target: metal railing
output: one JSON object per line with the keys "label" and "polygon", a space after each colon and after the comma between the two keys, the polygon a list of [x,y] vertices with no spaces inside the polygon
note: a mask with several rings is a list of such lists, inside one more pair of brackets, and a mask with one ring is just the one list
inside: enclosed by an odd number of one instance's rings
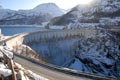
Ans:
{"label": "metal railing", "polygon": [[22,58],[31,62],[38,65],[49,69],[55,71],[53,70],[57,71],[67,74],[74,76],[80,77],[84,77],[89,79],[102,80],[117,80],[119,79],[107,76],[103,76],[90,73],[87,73],[74,70],[62,67],[54,65],[47,63],[45,63],[39,62],[31,58],[26,57],[18,54],[15,54],[15,56]]}

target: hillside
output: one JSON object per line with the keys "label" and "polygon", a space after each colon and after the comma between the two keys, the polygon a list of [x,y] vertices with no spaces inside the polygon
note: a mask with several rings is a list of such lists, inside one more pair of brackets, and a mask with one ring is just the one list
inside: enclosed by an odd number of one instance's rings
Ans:
{"label": "hillside", "polygon": [[62,11],[56,4],[52,3],[44,3],[46,4],[41,4],[34,8],[29,10],[19,10],[17,11],[5,9],[0,9],[0,25],[12,25],[21,24],[25,25],[38,24],[42,24],[43,22],[47,22],[54,17],[59,16],[60,16],[64,13]]}
{"label": "hillside", "polygon": [[112,26],[116,26],[120,25],[120,1],[118,0],[103,0],[105,1],[101,0],[94,0],[94,2],[89,5],[79,5],[75,6],[72,10],[60,17],[57,17],[51,20],[49,24],[48,23],[47,27],[55,25],[53,26],[64,26],[68,28],[75,28],[88,27],[92,28],[90,27],[96,27],[98,26],[101,27],[99,26],[103,27]]}

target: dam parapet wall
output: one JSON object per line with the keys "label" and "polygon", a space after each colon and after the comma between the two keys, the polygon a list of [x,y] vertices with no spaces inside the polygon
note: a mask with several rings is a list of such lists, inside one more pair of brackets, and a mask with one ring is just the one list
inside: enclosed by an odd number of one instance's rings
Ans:
{"label": "dam parapet wall", "polygon": [[75,30],[53,30],[43,31],[39,31],[31,33],[27,34],[29,35],[24,36],[24,42],[25,44],[34,42],[38,42],[48,40],[54,39],[52,40],[63,38],[63,39],[67,37],[72,37],[76,36],[81,37],[88,37],[94,35],[95,35],[101,30],[91,29],[77,29]]}

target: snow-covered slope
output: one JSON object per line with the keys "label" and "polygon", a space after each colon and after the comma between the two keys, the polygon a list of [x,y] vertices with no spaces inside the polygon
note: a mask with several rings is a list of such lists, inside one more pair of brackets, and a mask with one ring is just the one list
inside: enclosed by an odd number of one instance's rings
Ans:
{"label": "snow-covered slope", "polygon": [[6,19],[7,17],[12,16],[15,14],[15,11],[7,9],[0,9],[0,21],[2,19]]}
{"label": "snow-covered slope", "polygon": [[89,27],[91,26],[87,24],[92,24],[94,26],[107,26],[120,25],[120,0],[94,0],[93,4],[92,2],[91,5],[78,5],[75,7],[70,11],[64,15],[63,16],[52,19],[50,23],[49,22],[48,26],[53,25],[62,25],[72,28],[80,28],[82,23],[82,27]]}
{"label": "snow-covered slope", "polygon": [[5,9],[0,9],[0,23],[1,25],[8,24],[8,25],[11,24],[41,24],[42,22],[46,22],[53,18],[53,17],[60,16],[64,13],[62,11],[56,4],[52,3],[47,3],[39,5],[38,6],[32,9],[28,10],[20,10],[16,11]]}
{"label": "snow-covered slope", "polygon": [[75,44],[76,48],[75,49],[75,58],[73,62],[69,63],[67,67],[81,71],[85,72],[94,73],[107,76],[113,76],[119,78],[120,78],[120,67],[119,69],[120,63],[120,41],[119,43],[120,38],[119,36],[120,34],[117,35],[113,33],[109,33],[109,32],[104,31],[102,32],[96,36],[88,37],[90,38],[83,38],[77,42]]}
{"label": "snow-covered slope", "polygon": [[[0,76],[0,80],[7,80],[5,79],[10,80],[16,79],[15,78],[15,76],[17,80],[50,80],[42,76],[38,75],[37,74],[32,72],[32,71],[24,69],[23,66],[22,66],[14,61],[13,57],[14,55],[15,54],[11,51],[9,49],[7,46],[0,46],[0,75],[3,75],[1,76]],[[16,75],[14,75],[15,72]]]}
{"label": "snow-covered slope", "polygon": [[43,15],[47,14],[52,16],[53,17],[59,16],[63,14],[62,10],[55,4],[53,3],[43,3],[45,4],[41,4],[30,10],[19,10],[18,13],[23,14],[28,16],[32,16],[37,15],[35,16]]}
{"label": "snow-covered slope", "polygon": [[63,12],[61,10],[56,4],[52,3],[47,3],[39,5],[32,10],[33,12],[38,13],[46,14],[49,13],[49,14],[55,16],[53,17],[58,16],[59,16],[63,14]]}

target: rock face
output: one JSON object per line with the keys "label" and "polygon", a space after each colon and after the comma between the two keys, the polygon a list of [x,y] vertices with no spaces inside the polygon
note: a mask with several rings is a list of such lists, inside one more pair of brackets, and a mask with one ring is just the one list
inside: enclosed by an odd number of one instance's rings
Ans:
{"label": "rock face", "polygon": [[38,55],[40,54],[38,54],[28,46],[27,45],[23,45],[23,44],[19,46],[15,46],[13,50],[13,52],[14,52],[20,55],[33,59],[37,61],[45,61]]}
{"label": "rock face", "polygon": [[54,25],[63,26],[65,26],[69,28],[74,28],[89,27],[94,27],[99,26],[103,27],[112,26],[116,26],[120,25],[120,1],[118,0],[103,0],[105,1],[101,0],[94,0],[94,2],[90,5],[78,5],[72,9],[72,10],[60,17],[57,17],[51,20],[51,21],[48,25],[47,27]]}
{"label": "rock face", "polygon": [[73,62],[69,63],[67,67],[81,71],[86,72],[94,73],[107,76],[111,76],[120,77],[120,67],[119,69],[120,63],[120,41],[119,43],[120,38],[120,34],[117,34],[117,35],[113,33],[103,32],[98,35],[93,37],[86,38],[86,39],[84,38],[75,43],[76,48],[75,49],[75,58]]}
{"label": "rock face", "polygon": [[62,11],[56,4],[52,3],[45,3],[47,4],[43,4],[39,5],[33,9],[29,10],[19,10],[17,11],[5,9],[0,9],[0,25],[9,25],[22,24],[26,25],[37,24],[42,24],[40,23],[46,22],[53,18],[53,17],[60,16],[64,13]]}

